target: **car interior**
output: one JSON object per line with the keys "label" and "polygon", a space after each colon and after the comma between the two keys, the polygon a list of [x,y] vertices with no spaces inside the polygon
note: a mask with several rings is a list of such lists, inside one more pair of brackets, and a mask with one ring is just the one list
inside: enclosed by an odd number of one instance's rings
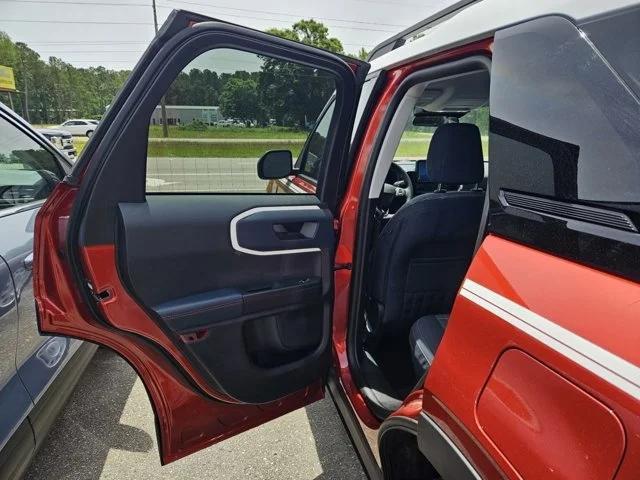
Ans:
{"label": "car interior", "polygon": [[[378,157],[376,169],[389,167],[377,197],[370,195],[368,241],[366,248],[358,331],[356,337],[361,390],[374,413],[382,419],[396,410],[409,392],[424,379],[444,333],[454,300],[474,253],[485,202],[487,153],[485,145],[488,125],[489,73],[486,68],[419,84],[409,91],[398,108],[384,140],[396,145],[392,159],[383,157],[394,150],[382,148]],[[424,156],[414,157],[419,145],[424,145]],[[371,188],[375,189],[375,172]]]}

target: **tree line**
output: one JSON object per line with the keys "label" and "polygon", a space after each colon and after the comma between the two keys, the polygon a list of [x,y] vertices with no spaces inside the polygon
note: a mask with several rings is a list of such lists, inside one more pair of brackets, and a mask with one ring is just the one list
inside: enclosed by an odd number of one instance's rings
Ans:
{"label": "tree line", "polygon": [[59,123],[70,117],[80,117],[99,118],[131,72],[127,70],[115,71],[100,67],[78,68],[56,57],[51,57],[46,61],[40,58],[39,54],[22,42],[13,42],[5,32],[0,32],[0,64],[13,68],[18,93],[0,92],[0,101],[8,105],[12,104],[16,112],[33,123]]}
{"label": "tree line", "polygon": [[[260,72],[237,71],[233,73],[218,73],[214,71],[194,69],[179,74],[165,96],[167,105],[219,105],[224,116],[263,124],[274,120],[278,125],[303,126],[314,119],[330,92],[328,78],[306,67],[272,59],[265,59]],[[12,103],[15,111],[33,123],[59,123],[71,117],[100,118],[130,74],[130,70],[112,70],[101,67],[78,68],[57,57],[49,57],[46,61],[23,42],[13,42],[7,34],[0,32],[0,65],[13,67],[18,93],[0,92],[0,101],[6,104]],[[315,20],[301,20],[288,29],[270,29],[269,33],[343,54],[344,50],[339,39],[329,36],[327,27]],[[367,52],[362,48],[355,56],[366,57]]]}

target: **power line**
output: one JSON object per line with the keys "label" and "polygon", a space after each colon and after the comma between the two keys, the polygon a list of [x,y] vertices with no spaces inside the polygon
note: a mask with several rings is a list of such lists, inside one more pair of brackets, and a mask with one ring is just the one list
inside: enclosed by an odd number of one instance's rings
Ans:
{"label": "power line", "polygon": [[0,22],[25,23],[36,23],[59,24],[76,24],[109,25],[154,25],[149,22],[131,22],[97,21],[70,21],[62,20],[64,21],[56,20],[20,19],[0,19]]}
{"label": "power line", "polygon": [[[128,22],[106,21],[79,21],[57,20],[45,20],[23,19],[0,19],[0,23],[4,22],[11,23],[31,23],[64,24],[93,25],[139,25],[152,26],[152,22]],[[353,27],[345,26],[331,25],[331,28],[338,28],[350,30],[354,30],[391,33],[395,33],[395,31],[388,30]],[[243,18],[250,18],[263,21],[288,22],[284,20],[239,16]],[[229,16],[237,16],[239,15],[227,14]]]}
{"label": "power line", "polygon": [[365,24],[380,26],[405,27],[400,24],[396,24],[373,22],[362,21],[351,19],[347,19],[323,17],[305,14],[296,14],[273,11],[252,9],[235,7],[231,7],[195,2],[187,0],[166,0],[172,3],[176,3],[200,6],[212,8],[219,8],[237,11],[256,13],[260,13],[298,18],[299,19],[309,17],[321,20],[332,21],[336,21],[348,23]]}
{"label": "power line", "polygon": [[39,50],[38,53],[43,54],[58,54],[81,53],[91,54],[102,53],[135,53],[142,54],[144,50],[74,50],[62,51],[58,50],[50,51],[44,50]]}
{"label": "power line", "polygon": [[[3,0],[7,2],[20,3],[45,4],[96,6],[118,6],[149,7],[149,4],[136,3],[90,2],[49,0]],[[219,8],[227,10],[283,16],[291,17],[300,19],[309,15],[303,14],[291,14],[274,11],[249,9],[211,4],[207,4],[182,0],[168,0],[177,3],[207,7],[210,8]],[[332,18],[315,16],[311,15],[310,17],[320,20],[367,25],[397,27],[403,28],[405,25],[387,23],[362,21],[351,19]],[[223,12],[227,16],[233,16],[243,18],[290,23],[288,20],[274,19],[264,19],[259,17],[235,15]],[[162,8],[175,8],[175,6],[160,4]],[[55,23],[68,23],[63,21],[59,21]],[[338,26],[333,26],[333,28],[341,28]],[[383,31],[381,30],[371,30],[374,31]]]}
{"label": "power line", "polygon": [[[149,44],[150,40],[148,41],[108,41],[82,42],[82,45],[109,45],[132,44]],[[65,42],[21,42],[24,43],[28,43],[28,45],[77,45],[79,41],[75,41]]]}
{"label": "power line", "polygon": [[381,0],[353,0],[354,2],[367,3],[378,4],[389,5],[393,5],[405,7],[412,7],[410,8],[419,7],[417,8],[425,6],[421,4],[408,3],[396,2]]}
{"label": "power line", "polygon": [[[52,50],[43,50],[37,49],[36,51],[41,54],[58,54],[81,53],[93,54],[100,53],[135,53],[142,54],[145,50],[145,48],[135,50],[107,50],[103,49],[97,50],[58,50],[60,49]],[[354,43],[340,42],[344,45],[355,47],[372,47],[375,45],[371,44]],[[111,46],[111,43],[96,44],[99,45]],[[97,46],[94,44],[83,42],[82,45],[92,45]],[[78,42],[69,42],[68,45],[76,45]],[[27,46],[36,45],[36,43],[28,43]],[[143,43],[148,44],[148,42],[131,42],[134,43]],[[42,45],[50,45],[48,44],[39,44]]]}

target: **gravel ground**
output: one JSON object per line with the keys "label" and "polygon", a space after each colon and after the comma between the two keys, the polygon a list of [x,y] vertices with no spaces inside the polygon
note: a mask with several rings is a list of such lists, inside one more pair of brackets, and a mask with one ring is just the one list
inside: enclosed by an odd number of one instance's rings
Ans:
{"label": "gravel ground", "polygon": [[366,478],[357,457],[331,400],[325,399],[164,467],[160,466],[152,412],[147,395],[141,382],[128,364],[109,350],[99,349],[80,381],[26,475],[27,480],[54,479],[217,479],[329,479],[352,480]]}

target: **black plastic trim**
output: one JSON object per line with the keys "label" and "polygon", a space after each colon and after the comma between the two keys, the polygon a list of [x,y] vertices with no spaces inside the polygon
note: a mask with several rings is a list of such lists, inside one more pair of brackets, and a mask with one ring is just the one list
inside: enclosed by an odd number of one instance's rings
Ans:
{"label": "black plastic trim", "polygon": [[244,292],[236,289],[225,289],[193,295],[161,304],[152,309],[175,331],[179,333],[193,332],[199,329],[208,329],[216,324],[251,316],[263,316],[267,313],[272,314],[301,308],[305,306],[320,305],[322,301],[322,283],[320,278],[305,278]]}
{"label": "black plastic trim", "polygon": [[420,416],[417,429],[418,435],[418,446],[421,452],[439,473],[441,476],[442,480],[481,480],[482,477],[454,443],[436,423],[423,411]]}
{"label": "black plastic trim", "polygon": [[33,431],[30,425],[28,418],[25,418],[16,429],[10,438],[0,452],[0,477],[4,480],[17,480],[22,479],[30,463],[35,455],[35,441]]}
{"label": "black plastic trim", "polygon": [[574,203],[565,201],[560,201],[529,194],[524,194],[506,190],[501,190],[499,194],[499,199],[504,208],[511,207],[520,208],[529,211],[559,218],[566,220],[578,220],[613,228],[637,233],[638,229],[629,217],[623,213]]}
{"label": "black plastic trim", "polygon": [[350,437],[352,443],[363,467],[367,475],[370,480],[382,480],[382,471],[375,457],[358,419],[346,395],[342,386],[332,370],[327,379],[327,385],[329,393],[336,407],[340,417]]}

